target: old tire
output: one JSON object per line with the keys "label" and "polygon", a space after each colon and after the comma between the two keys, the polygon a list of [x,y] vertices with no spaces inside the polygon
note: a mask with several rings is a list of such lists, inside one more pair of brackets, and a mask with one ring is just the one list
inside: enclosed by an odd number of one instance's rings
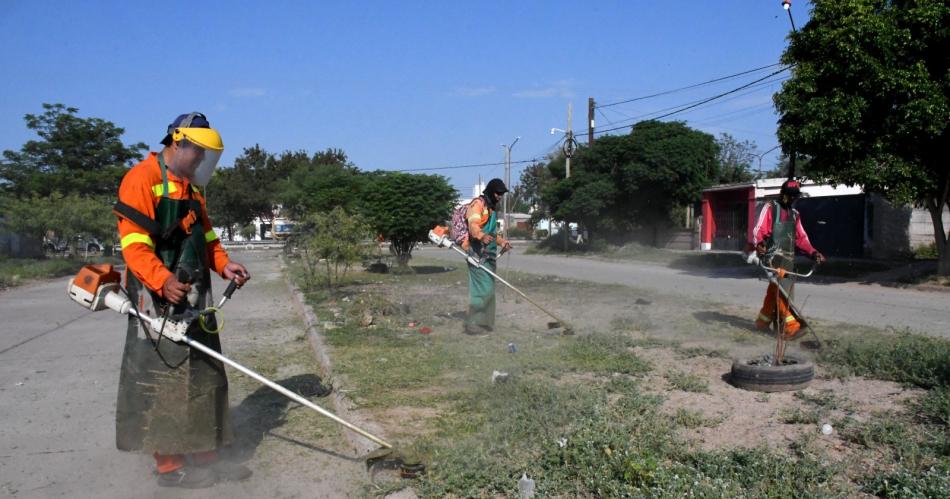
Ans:
{"label": "old tire", "polygon": [[739,388],[753,391],[766,392],[774,392],[800,390],[808,386],[815,376],[815,367],[811,361],[792,355],[785,355],[785,364],[777,366],[766,365],[762,358],[752,359],[738,359],[734,361],[730,375],[730,383]]}

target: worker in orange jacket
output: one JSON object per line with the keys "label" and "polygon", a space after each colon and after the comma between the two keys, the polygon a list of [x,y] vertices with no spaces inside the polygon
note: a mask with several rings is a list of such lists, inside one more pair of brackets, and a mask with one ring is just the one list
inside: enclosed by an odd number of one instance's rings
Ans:
{"label": "worker in orange jacket", "polygon": [[[495,178],[488,183],[482,194],[471,202],[466,211],[469,238],[462,243],[463,248],[493,272],[496,270],[496,260],[500,249],[502,254],[511,249],[510,243],[498,234],[496,207],[508,190],[501,179]],[[488,272],[469,263],[468,267],[469,273],[470,303],[463,330],[466,334],[481,335],[492,331],[495,323],[495,280]]]}
{"label": "worker in orange jacket", "polygon": [[[211,271],[242,286],[251,276],[243,265],[231,261],[212,227],[201,190],[210,179],[224,147],[220,136],[200,112],[180,115],[168,126],[160,153],[152,153],[126,173],[121,183],[115,208],[123,256],[126,263],[126,288],[137,309],[153,317],[182,313],[190,309],[202,310],[211,304]],[[156,458],[159,485],[189,488],[209,487],[220,480],[240,480],[250,475],[248,468],[219,461],[217,451],[232,440],[228,409],[227,380],[222,363],[185,345],[166,340],[130,315],[122,363],[116,411],[117,448],[128,451],[146,451]],[[187,333],[191,338],[221,352],[215,319],[208,319],[204,324],[194,321]]]}
{"label": "worker in orange jacket", "polygon": [[[792,206],[800,197],[800,183],[793,179],[787,179],[781,186],[779,199],[768,202],[761,210],[756,224],[753,230],[753,240],[749,245],[761,257],[770,254],[774,255],[769,265],[789,271],[794,271],[794,257],[796,249],[804,253],[820,264],[825,261],[825,257],[813,247],[804,229],[798,211]],[[778,320],[786,339],[796,338],[801,328],[801,324],[783,295],[774,283],[770,283],[767,289],[762,308],[755,322],[756,329],[765,329]],[[776,278],[788,296],[793,298],[794,286],[794,278],[783,274]]]}

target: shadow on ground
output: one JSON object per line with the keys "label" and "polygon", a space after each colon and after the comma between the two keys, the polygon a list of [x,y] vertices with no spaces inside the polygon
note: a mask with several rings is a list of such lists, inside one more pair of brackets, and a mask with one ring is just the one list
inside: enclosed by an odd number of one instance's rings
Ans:
{"label": "shadow on ground", "polygon": [[693,313],[693,316],[698,320],[704,323],[723,323],[738,329],[748,330],[752,330],[752,322],[749,318],[726,314],[716,311],[698,311]]}
{"label": "shadow on ground", "polygon": [[[285,417],[288,410],[308,410],[266,386],[262,386],[242,401],[240,405],[231,408],[231,414],[234,425],[235,441],[224,456],[235,461],[243,462],[251,459],[265,435],[269,436],[329,455],[350,460],[355,460],[350,456],[345,456],[290,437],[273,433],[273,430],[280,428],[286,423]],[[313,374],[302,374],[275,382],[281,386],[308,399],[328,397],[333,390],[323,383],[320,377]],[[320,414],[313,413],[313,418],[323,418]]]}

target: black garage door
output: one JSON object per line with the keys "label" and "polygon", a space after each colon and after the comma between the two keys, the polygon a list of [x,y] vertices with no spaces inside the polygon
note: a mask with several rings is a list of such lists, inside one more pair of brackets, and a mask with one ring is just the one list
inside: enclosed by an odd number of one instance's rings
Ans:
{"label": "black garage door", "polygon": [[863,257],[863,247],[865,198],[863,194],[846,196],[803,198],[796,203],[796,207],[800,213],[803,226],[813,246],[826,255],[844,257]]}

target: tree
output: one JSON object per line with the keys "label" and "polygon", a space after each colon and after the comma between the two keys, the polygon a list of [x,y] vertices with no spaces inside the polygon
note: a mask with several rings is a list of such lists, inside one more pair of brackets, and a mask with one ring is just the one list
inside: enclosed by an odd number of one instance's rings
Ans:
{"label": "tree", "polygon": [[295,219],[303,219],[308,213],[321,212],[328,212],[338,205],[349,211],[356,209],[356,203],[360,196],[362,179],[357,168],[348,162],[346,155],[340,150],[328,149],[316,154],[305,163],[299,164],[288,177],[277,184],[277,199],[281,206],[284,214]]}
{"label": "tree", "polygon": [[45,198],[55,192],[65,195],[73,194],[116,196],[119,183],[127,168],[142,158],[141,151],[147,150],[146,144],[140,142],[127,147],[119,138],[125,131],[111,122],[96,118],[79,118],[78,109],[60,104],[42,104],[44,111],[41,115],[26,114],[25,119],[27,128],[35,131],[41,140],[31,140],[25,143],[19,152],[5,150],[0,165],[0,188],[17,197],[29,197],[34,194]]}
{"label": "tree", "polygon": [[39,240],[51,233],[57,238],[67,241],[77,255],[83,249],[76,244],[80,237],[93,236],[105,242],[115,240],[116,220],[112,213],[112,198],[104,196],[95,197],[85,196],[75,193],[64,196],[58,192],[46,196],[34,195],[30,197],[5,199],[4,208],[6,215],[3,224],[13,231]]}
{"label": "tree", "polygon": [[228,240],[233,240],[234,228],[248,226],[258,214],[263,203],[258,203],[258,189],[247,169],[221,168],[215,172],[205,190],[208,212],[214,225],[226,228]]}
{"label": "tree", "polygon": [[286,151],[277,156],[265,150],[258,145],[244,149],[242,154],[236,159],[233,167],[240,182],[247,182],[251,187],[250,192],[245,192],[246,196],[242,201],[254,212],[255,216],[263,220],[268,220],[272,227],[279,208],[278,193],[280,182],[287,178],[298,167],[310,161],[307,153],[303,151],[292,152]]}
{"label": "tree", "polygon": [[950,205],[950,164],[946,159],[947,125],[950,120],[950,58],[945,57],[950,41],[950,7],[945,0],[844,0],[833,2],[816,2],[809,21],[800,32],[791,35],[791,43],[783,55],[782,62],[795,65],[792,76],[774,98],[780,115],[778,135],[785,151],[809,156],[808,172],[818,180],[862,186],[866,191],[878,192],[894,203],[912,203],[926,208],[931,216],[939,259],[938,274],[950,275],[950,251],[947,232],[943,228],[942,211]]}
{"label": "tree", "polygon": [[750,141],[740,141],[727,133],[721,133],[716,142],[719,146],[719,183],[724,184],[747,182],[753,178],[751,171],[753,163],[757,158],[755,143]]}
{"label": "tree", "polygon": [[366,175],[362,199],[359,204],[360,211],[376,232],[390,241],[392,251],[396,254],[400,267],[406,267],[416,243],[427,240],[428,231],[438,224],[443,224],[450,218],[452,210],[457,200],[457,193],[444,177],[437,175],[428,175],[378,171]]}
{"label": "tree", "polygon": [[545,163],[534,163],[523,170],[520,176],[519,190],[520,188],[520,197],[526,205],[530,206],[531,212],[531,224],[535,225],[541,220],[550,217],[549,211],[549,207],[545,202],[543,198],[544,189],[554,182],[555,178],[548,167]]}
{"label": "tree", "polygon": [[667,223],[674,207],[699,201],[703,190],[718,179],[718,146],[711,135],[690,128],[680,122],[643,121],[634,125],[629,135],[600,137],[592,147],[578,149],[572,164],[572,177],[563,180],[563,164],[556,159],[548,165],[553,175],[562,178],[546,188],[543,197],[551,207],[553,217],[562,221],[582,223],[592,233],[598,233],[606,239],[621,240],[634,228],[653,226],[655,237],[660,226]]}

